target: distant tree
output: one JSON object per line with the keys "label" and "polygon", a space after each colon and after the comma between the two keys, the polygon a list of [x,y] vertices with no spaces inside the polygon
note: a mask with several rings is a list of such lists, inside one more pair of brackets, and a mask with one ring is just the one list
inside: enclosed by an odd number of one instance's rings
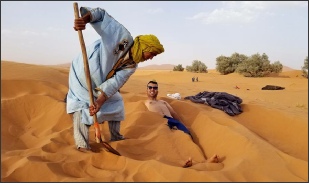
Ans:
{"label": "distant tree", "polygon": [[243,55],[245,54],[240,54],[236,52],[233,54],[232,54],[230,58],[231,58],[232,66],[233,67],[235,67],[235,71],[239,63],[241,63],[249,58],[247,57],[249,56]]}
{"label": "distant tree", "polygon": [[235,72],[235,71],[237,68],[239,63],[240,63],[247,59],[248,57],[242,54],[236,53],[235,51],[235,53],[230,56],[232,57],[221,56],[217,57],[216,60],[216,70],[222,74],[226,75],[227,74]]}
{"label": "distant tree", "polygon": [[278,73],[282,71],[282,64],[278,61],[273,64],[270,64],[270,60],[269,62],[268,57],[264,52],[261,56],[259,53],[255,54],[254,54],[250,57],[244,61],[240,62],[236,70],[236,72],[237,72],[245,76],[246,77],[263,77],[268,75],[271,73]]}
{"label": "distant tree", "polygon": [[183,71],[184,69],[182,66],[182,64],[179,64],[173,68],[173,71]]}
{"label": "distant tree", "polygon": [[279,61],[277,61],[272,64],[271,65],[271,72],[274,73],[278,73],[282,72],[283,66]]}
{"label": "distant tree", "polygon": [[191,66],[186,66],[186,70],[190,72],[204,73],[208,73],[207,68],[207,66],[205,64],[198,60],[195,60],[193,61]]}
{"label": "distant tree", "polygon": [[227,57],[222,55],[216,58],[216,70],[222,74],[226,75],[227,74],[234,72],[234,71],[230,66],[230,57]]}
{"label": "distant tree", "polygon": [[302,67],[303,76],[307,78],[308,78],[308,56],[307,56],[304,61],[304,65]]}

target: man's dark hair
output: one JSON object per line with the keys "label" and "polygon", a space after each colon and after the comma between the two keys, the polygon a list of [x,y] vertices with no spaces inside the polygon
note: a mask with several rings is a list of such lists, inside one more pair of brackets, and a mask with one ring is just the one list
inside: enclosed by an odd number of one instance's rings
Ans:
{"label": "man's dark hair", "polygon": [[147,87],[149,83],[155,84],[159,85],[158,84],[156,81],[152,80],[148,82],[147,85]]}

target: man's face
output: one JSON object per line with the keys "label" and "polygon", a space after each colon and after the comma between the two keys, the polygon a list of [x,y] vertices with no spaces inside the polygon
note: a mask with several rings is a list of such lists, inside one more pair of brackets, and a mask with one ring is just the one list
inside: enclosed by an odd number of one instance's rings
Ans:
{"label": "man's face", "polygon": [[158,93],[158,86],[157,84],[149,83],[147,86],[147,96],[153,99],[157,97]]}
{"label": "man's face", "polygon": [[151,59],[157,55],[156,53],[148,52],[143,52],[143,57],[145,61],[149,59],[151,60]]}

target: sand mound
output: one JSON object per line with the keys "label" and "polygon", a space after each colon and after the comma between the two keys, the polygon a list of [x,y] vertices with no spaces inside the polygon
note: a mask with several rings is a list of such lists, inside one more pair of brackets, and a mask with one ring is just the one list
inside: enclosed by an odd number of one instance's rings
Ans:
{"label": "sand mound", "polygon": [[[82,182],[116,182],[120,181],[143,182],[205,182],[209,181],[230,182],[259,182],[263,181],[290,182],[308,182],[308,80],[299,75],[300,71],[287,71],[275,76],[264,78],[246,78],[237,74],[221,75],[214,71],[207,74],[153,70],[137,70],[125,85],[120,90],[125,102],[126,118],[121,124],[121,133],[130,139],[109,143],[123,156],[117,156],[106,151],[91,138],[91,146],[100,152],[96,153],[91,152],[83,153],[76,150],[73,137],[72,116],[66,113],[64,100],[68,87],[68,68],[25,64],[2,61],[1,66],[1,123],[1,181],[36,182],[59,182],[75,181]],[[168,101],[182,119],[193,135],[193,142],[190,136],[179,130],[171,131],[166,124],[166,120],[157,114],[148,111],[143,102],[146,98],[146,85],[148,81],[155,78],[159,83],[159,98]],[[215,91],[226,92],[239,97],[243,100],[242,107],[243,113],[236,116],[229,116],[224,111],[202,104],[194,103],[188,100],[182,100],[186,96],[191,96],[203,91]],[[261,90],[266,84],[284,86],[285,90]],[[103,123],[100,128],[104,139],[109,139],[108,123]],[[220,163],[202,163],[208,158],[217,153],[220,157]],[[178,100],[166,97],[166,93],[177,93],[181,93],[182,99]],[[193,166],[189,168],[181,168],[190,156],[193,160]],[[199,82],[190,81],[193,76],[199,76]],[[90,127],[90,137],[94,137],[94,128]],[[236,84],[240,89],[235,89]]]}

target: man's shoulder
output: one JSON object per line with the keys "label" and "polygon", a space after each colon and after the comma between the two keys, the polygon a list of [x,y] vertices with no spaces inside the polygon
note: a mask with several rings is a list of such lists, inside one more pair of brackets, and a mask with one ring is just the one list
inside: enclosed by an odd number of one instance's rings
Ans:
{"label": "man's shoulder", "polygon": [[145,100],[144,103],[145,105],[149,105],[151,102],[151,100]]}

